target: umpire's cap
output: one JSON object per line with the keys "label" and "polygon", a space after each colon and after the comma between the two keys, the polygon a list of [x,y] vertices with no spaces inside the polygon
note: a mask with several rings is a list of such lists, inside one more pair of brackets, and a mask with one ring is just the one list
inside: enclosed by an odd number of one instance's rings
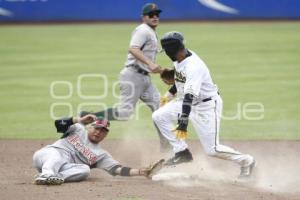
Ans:
{"label": "umpire's cap", "polygon": [[92,126],[95,128],[99,128],[103,129],[102,128],[106,130],[108,133],[109,131],[108,127],[110,126],[110,122],[108,120],[104,119],[98,119],[94,121],[91,125]]}
{"label": "umpire's cap", "polygon": [[142,9],[142,15],[146,15],[153,12],[159,13],[163,11],[157,7],[159,6],[155,5],[157,4],[152,3],[148,3],[144,5]]}

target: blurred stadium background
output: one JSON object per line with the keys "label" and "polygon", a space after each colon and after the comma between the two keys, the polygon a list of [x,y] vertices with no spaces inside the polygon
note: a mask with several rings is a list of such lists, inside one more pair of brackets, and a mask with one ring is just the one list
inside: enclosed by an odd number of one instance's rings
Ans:
{"label": "blurred stadium background", "polygon": [[[105,21],[120,21],[139,20],[141,7],[149,0],[114,0],[108,1],[90,0],[88,1],[78,0],[0,0],[0,20],[4,22],[9,21],[88,21],[98,20]],[[153,2],[158,4],[163,11],[163,19],[168,20],[189,20],[212,19],[300,19],[299,6],[300,8],[300,2],[296,0],[238,0],[157,0]]]}
{"label": "blurred stadium background", "polygon": [[[86,1],[77,0],[0,0],[0,106],[1,110],[0,131],[0,138],[57,138],[50,114],[51,107],[54,103],[58,103],[54,110],[56,116],[71,114],[76,115],[78,106],[83,103],[90,104],[89,109],[98,110],[97,106],[90,106],[101,102],[111,107],[119,100],[113,95],[113,91],[118,92],[118,86],[114,87],[125,60],[131,32],[140,22],[140,11],[142,6],[149,1],[139,0]],[[209,66],[215,81],[219,86],[224,102],[224,115],[233,119],[222,121],[221,136],[224,139],[300,139],[300,105],[298,101],[300,94],[300,34],[300,1],[294,0],[218,0],[162,0],[155,1],[163,11],[157,37],[168,31],[177,30],[185,34],[187,46],[197,52]],[[141,105],[142,109],[129,122],[113,122],[110,138],[132,137],[139,138],[155,138],[156,134],[153,128],[149,110]],[[80,74],[106,74],[109,80],[107,97],[102,99],[82,99],[77,92],[77,81]],[[85,95],[100,95],[104,90],[103,82],[97,78],[89,78],[82,82],[82,90]],[[263,119],[257,120],[245,119],[245,105],[250,102],[260,103],[264,106]],[[64,99],[54,98],[51,94],[51,84],[56,81],[65,81],[73,85],[62,84],[55,88],[55,95],[70,96]],[[167,88],[155,74],[152,78],[163,94]],[[161,53],[158,57],[158,63],[164,66],[171,66],[171,62]],[[258,113],[249,113],[254,118]],[[93,22],[97,23],[73,23],[76,22]]]}

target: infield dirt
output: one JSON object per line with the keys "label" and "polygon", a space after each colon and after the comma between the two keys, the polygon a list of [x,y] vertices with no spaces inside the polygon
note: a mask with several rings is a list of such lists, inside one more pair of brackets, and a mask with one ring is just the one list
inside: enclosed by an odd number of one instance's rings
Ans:
{"label": "infield dirt", "polygon": [[[299,169],[300,163],[300,141],[229,141],[223,142],[245,153],[253,154],[256,158],[258,165],[251,180],[241,181],[236,179],[240,169],[235,164],[225,161],[205,156],[198,140],[188,141],[195,160],[191,163],[179,165],[171,168],[165,168],[159,173],[178,175],[168,178],[171,180],[155,181],[140,177],[112,177],[103,170],[93,169],[91,175],[86,182],[74,183],[69,183],[58,186],[38,186],[32,184],[34,175],[38,172],[32,167],[32,156],[35,150],[55,141],[53,140],[0,140],[0,200],[21,200],[25,199],[36,200],[44,199],[67,200],[85,199],[92,200],[112,199],[117,200],[180,200],[184,199],[193,200],[199,199],[210,200],[238,200],[242,199],[247,200],[261,199],[272,200],[300,200],[300,173]],[[102,143],[102,147],[107,150],[124,165],[135,167],[146,166],[157,159],[171,157],[172,153],[159,153],[158,141],[154,140],[147,141],[123,139],[125,140],[106,140]]]}

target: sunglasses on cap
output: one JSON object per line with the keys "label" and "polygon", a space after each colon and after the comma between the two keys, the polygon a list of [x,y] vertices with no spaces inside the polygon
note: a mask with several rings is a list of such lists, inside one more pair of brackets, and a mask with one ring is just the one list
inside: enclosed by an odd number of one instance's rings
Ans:
{"label": "sunglasses on cap", "polygon": [[149,16],[149,18],[154,18],[152,17],[157,16],[159,18],[160,13],[158,12],[151,12],[145,15]]}

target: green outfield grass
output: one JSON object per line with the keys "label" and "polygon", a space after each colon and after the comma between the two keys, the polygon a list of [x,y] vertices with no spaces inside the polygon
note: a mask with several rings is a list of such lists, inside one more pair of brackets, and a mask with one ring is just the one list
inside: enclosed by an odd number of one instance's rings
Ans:
{"label": "green outfield grass", "polygon": [[[81,103],[104,103],[110,107],[119,101],[112,95],[113,83],[117,81],[119,72],[122,68],[124,63],[131,32],[137,23],[122,24],[58,25],[18,25],[0,26],[0,106],[1,110],[0,131],[0,138],[58,138],[50,114],[50,108],[53,103],[70,103],[73,109],[73,114],[77,113],[77,106]],[[221,139],[300,139],[300,43],[300,23],[296,22],[265,23],[227,23],[162,23],[158,29],[159,38],[164,32],[175,30],[183,32],[186,38],[186,43],[189,48],[197,52],[210,68],[213,77],[220,89],[224,103],[224,115],[228,117],[237,116],[232,120],[223,120],[221,128]],[[156,138],[156,134],[152,125],[151,112],[141,104],[143,108],[139,111],[139,120],[133,119],[128,122],[113,122],[109,138],[122,138],[126,137],[143,138]],[[80,98],[77,93],[77,79],[80,74],[106,74],[109,80],[107,97],[101,100]],[[53,99],[50,94],[50,86],[53,81],[66,81],[71,82],[73,95],[67,99]],[[264,117],[260,120],[247,120],[243,114],[238,114],[237,107],[242,107],[252,102],[261,103],[264,107]],[[98,95],[103,93],[104,85],[99,78],[82,79],[82,93],[86,95]],[[55,88],[55,95],[66,95],[69,89],[65,84]],[[161,53],[158,57],[158,63],[164,66],[172,66],[167,57]],[[153,76],[153,80],[163,94],[168,88],[159,80],[158,76]],[[55,109],[55,115],[68,115],[68,108],[62,106]],[[96,106],[90,106],[84,108],[97,110]],[[194,132],[191,128],[191,137],[195,138]],[[253,117],[259,115],[254,113],[247,114]],[[113,91],[118,92],[118,87]]]}

